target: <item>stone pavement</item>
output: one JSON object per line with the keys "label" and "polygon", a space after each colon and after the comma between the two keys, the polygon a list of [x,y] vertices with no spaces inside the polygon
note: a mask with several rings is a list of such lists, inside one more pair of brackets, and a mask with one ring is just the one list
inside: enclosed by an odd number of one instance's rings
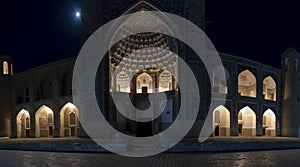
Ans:
{"label": "stone pavement", "polygon": [[[214,137],[207,139],[204,143],[199,143],[197,139],[184,139],[166,152],[176,153],[181,152],[214,152],[247,151],[264,150],[285,149],[289,149],[300,148],[300,139],[296,138],[278,137]],[[91,139],[73,138],[36,138],[18,139],[14,139],[2,138],[0,141],[0,149],[5,150],[20,150],[43,151],[70,152],[107,152],[106,150],[96,144]]]}
{"label": "stone pavement", "polygon": [[229,152],[199,153],[164,153],[153,156],[140,158],[132,158],[120,156],[115,154],[101,153],[81,153],[59,152],[23,151],[13,150],[0,150],[0,166],[7,167],[62,167],[66,166],[67,167],[117,167],[186,167],[208,167],[212,166],[221,167],[270,167],[268,166],[277,167],[300,167],[300,162],[299,157],[300,153],[300,149],[293,149],[291,150],[281,150],[246,152]]}

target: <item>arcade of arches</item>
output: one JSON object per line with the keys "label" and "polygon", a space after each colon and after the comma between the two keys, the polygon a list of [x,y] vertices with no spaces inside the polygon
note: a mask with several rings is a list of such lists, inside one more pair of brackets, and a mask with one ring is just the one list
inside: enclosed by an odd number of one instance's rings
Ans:
{"label": "arcade of arches", "polygon": [[[229,110],[225,107],[221,105],[216,108],[213,112],[212,117],[212,125],[214,129],[213,136],[230,136],[230,121],[231,115]],[[244,136],[256,136],[256,115],[255,113],[250,107],[246,106],[239,111],[238,116],[238,127],[239,135]],[[263,135],[270,136],[276,136],[276,117],[274,112],[270,109],[269,109],[264,112],[262,120],[263,120],[263,124],[262,127],[263,131]]]}
{"label": "arcade of arches", "polygon": [[[54,132],[54,121],[58,115],[54,115],[54,113],[51,108],[45,105],[43,105],[36,111],[34,115],[35,125],[30,123],[31,117],[30,112],[24,109],[20,110],[16,117],[17,131],[17,137],[20,138],[28,137],[32,136],[39,137],[52,137]],[[60,132],[60,137],[76,137],[79,126],[78,114],[78,110],[74,104],[73,106],[73,104],[69,102],[63,106],[60,111],[59,118],[60,122],[59,126]],[[34,135],[30,135],[31,131],[29,130],[33,128],[33,126],[35,126],[35,130]]]}
{"label": "arcade of arches", "polygon": [[[238,92],[240,96],[244,96],[256,98],[257,94],[257,84],[256,77],[248,70],[243,70],[238,76]],[[262,93],[265,100],[277,101],[276,100],[276,83],[272,77],[270,75],[263,80],[263,91]]]}

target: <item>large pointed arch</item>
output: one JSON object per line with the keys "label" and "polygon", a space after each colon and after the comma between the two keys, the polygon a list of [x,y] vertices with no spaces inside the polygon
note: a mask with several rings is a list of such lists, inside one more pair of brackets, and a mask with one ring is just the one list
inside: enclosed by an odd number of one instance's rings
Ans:
{"label": "large pointed arch", "polygon": [[238,76],[238,92],[241,96],[254,97],[255,99],[256,95],[256,91],[257,89],[256,86],[256,78],[253,74],[253,73],[248,70],[243,70]]}
{"label": "large pointed arch", "polygon": [[54,114],[52,110],[52,109],[45,105],[43,105],[36,111],[35,118],[36,129],[35,130],[35,136],[38,137],[49,137],[53,136],[54,122]]}
{"label": "large pointed arch", "polygon": [[17,136],[18,138],[23,137],[30,137],[30,115],[28,111],[24,109],[23,109],[21,110],[20,110],[16,117],[17,132]]}
{"label": "large pointed arch", "polygon": [[256,136],[256,115],[255,113],[250,107],[246,106],[239,111],[238,115],[239,133],[240,135],[247,136]]}
{"label": "large pointed arch", "polygon": [[276,116],[274,112],[270,109],[269,109],[265,111],[263,115],[263,134],[267,136],[276,136]]}
{"label": "large pointed arch", "polygon": [[222,105],[220,106],[218,106],[213,112],[213,128],[215,129],[214,134],[214,136],[230,136],[230,113],[228,109]]}
{"label": "large pointed arch", "polygon": [[79,128],[78,111],[77,107],[73,104],[70,102],[68,102],[61,108],[60,113],[60,136],[63,137],[74,137],[78,136],[78,134],[77,132]]}

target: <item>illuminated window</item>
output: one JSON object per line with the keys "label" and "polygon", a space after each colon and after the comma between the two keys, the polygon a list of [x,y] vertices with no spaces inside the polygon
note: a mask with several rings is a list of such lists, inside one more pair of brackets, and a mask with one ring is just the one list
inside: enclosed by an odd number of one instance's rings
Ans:
{"label": "illuminated window", "polygon": [[52,112],[48,112],[47,116],[48,120],[48,123],[51,124],[53,123],[53,116]]}
{"label": "illuminated window", "polygon": [[5,60],[3,63],[3,74],[5,75],[9,74],[8,64]]}
{"label": "illuminated window", "polygon": [[76,116],[74,112],[71,112],[69,115],[69,126],[75,126],[76,124]]}

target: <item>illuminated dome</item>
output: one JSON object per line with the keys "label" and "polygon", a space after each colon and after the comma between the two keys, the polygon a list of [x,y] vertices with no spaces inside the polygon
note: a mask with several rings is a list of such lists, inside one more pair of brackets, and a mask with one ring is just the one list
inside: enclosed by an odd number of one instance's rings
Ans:
{"label": "illuminated dome", "polygon": [[[116,88],[117,91],[130,93],[132,85],[136,85],[135,92],[140,94],[142,91],[142,87],[147,87],[149,93],[155,93],[154,89],[162,89],[166,91],[172,90],[174,87],[172,84],[172,76],[176,75],[177,61],[177,43],[169,36],[163,34],[151,32],[158,29],[163,32],[169,31],[172,35],[172,33],[167,25],[161,18],[150,12],[143,12],[143,8],[141,11],[132,15],[123,22],[116,31],[112,39],[122,36],[123,38],[112,47],[109,54],[111,78],[111,83],[113,88]],[[139,75],[144,75],[149,77],[148,81],[144,83],[140,80],[136,80]],[[155,85],[155,82],[160,83],[161,78],[164,78],[164,85]],[[133,34],[136,30],[142,30],[146,33]],[[135,78],[137,84],[130,83],[132,78]],[[166,77],[170,80],[166,81],[165,77],[160,77],[167,74],[171,76]]]}

